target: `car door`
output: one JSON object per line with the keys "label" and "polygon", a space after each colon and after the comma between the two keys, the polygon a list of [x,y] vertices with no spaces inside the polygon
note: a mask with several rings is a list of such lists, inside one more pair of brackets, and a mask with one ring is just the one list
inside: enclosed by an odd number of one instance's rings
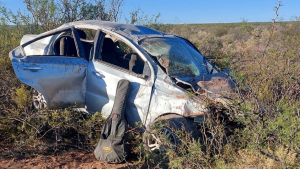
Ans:
{"label": "car door", "polygon": [[42,93],[49,107],[66,107],[72,105],[78,107],[84,107],[85,103],[84,93],[85,85],[86,70],[88,62],[85,57],[81,42],[80,42],[78,33],[74,27],[69,27],[67,28],[59,29],[42,34],[31,40],[22,44],[14,50],[10,52],[10,57],[15,73],[20,80],[22,82],[36,89],[41,93]]}
{"label": "car door", "polygon": [[[145,71],[139,74],[132,71],[128,70],[128,65],[122,67],[118,65],[113,61],[104,61],[103,53],[105,46],[105,34],[99,31],[97,42],[95,44],[96,50],[94,50],[94,56],[91,60],[88,65],[87,78],[86,101],[87,109],[94,112],[101,112],[104,116],[108,116],[111,112],[114,102],[115,98],[119,96],[115,96],[118,81],[122,79],[126,79],[130,81],[130,92],[126,110],[127,119],[129,124],[133,126],[137,122],[145,122],[147,116],[153,82],[151,82],[151,75]],[[143,61],[144,65],[142,69],[146,69],[149,68],[149,64]],[[114,54],[110,55],[107,56],[112,58]]]}

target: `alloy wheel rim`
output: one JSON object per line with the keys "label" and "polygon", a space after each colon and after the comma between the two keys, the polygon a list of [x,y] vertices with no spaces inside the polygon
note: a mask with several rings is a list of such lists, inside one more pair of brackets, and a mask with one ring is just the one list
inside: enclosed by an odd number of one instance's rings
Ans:
{"label": "alloy wheel rim", "polygon": [[38,109],[42,109],[47,107],[47,105],[46,101],[44,97],[38,90],[34,89],[33,91],[32,98],[34,107]]}
{"label": "alloy wheel rim", "polygon": [[[151,133],[147,138],[147,145],[150,151],[154,151],[157,150],[160,152],[164,152],[166,148],[171,148],[175,149],[176,147],[176,138],[174,134],[171,130],[167,128],[163,128],[161,132],[159,134]],[[160,135],[164,137],[160,138]]]}

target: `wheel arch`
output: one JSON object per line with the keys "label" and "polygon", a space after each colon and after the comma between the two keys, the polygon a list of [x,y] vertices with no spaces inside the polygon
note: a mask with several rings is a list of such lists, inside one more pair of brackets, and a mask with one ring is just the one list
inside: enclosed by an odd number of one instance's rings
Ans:
{"label": "wheel arch", "polygon": [[154,118],[155,119],[151,121],[146,127],[146,128],[150,128],[152,124],[153,125],[156,121],[160,120],[164,120],[171,119],[173,117],[181,117],[185,118],[185,117],[177,113],[169,112],[167,113],[161,114],[158,116]]}

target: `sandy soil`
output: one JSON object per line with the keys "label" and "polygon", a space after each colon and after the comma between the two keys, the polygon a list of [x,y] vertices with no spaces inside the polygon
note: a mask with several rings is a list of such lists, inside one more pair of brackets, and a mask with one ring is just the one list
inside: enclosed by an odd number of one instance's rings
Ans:
{"label": "sandy soil", "polygon": [[82,169],[100,169],[104,168],[111,169],[140,168],[136,166],[135,167],[132,163],[116,164],[109,164],[101,162],[96,160],[93,154],[88,152],[82,152],[78,150],[72,150],[64,152],[56,156],[44,155],[38,155],[32,158],[27,158],[20,156],[16,158],[7,158],[1,157],[0,160],[0,169],[13,168],[37,169],[77,169],[75,168]]}

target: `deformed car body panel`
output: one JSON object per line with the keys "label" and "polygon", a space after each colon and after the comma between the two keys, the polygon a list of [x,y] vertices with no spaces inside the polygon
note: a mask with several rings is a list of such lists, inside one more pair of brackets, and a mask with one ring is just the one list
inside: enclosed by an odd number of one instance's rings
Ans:
{"label": "deformed car body panel", "polygon": [[221,98],[223,97],[235,99],[236,98],[236,94],[234,90],[235,86],[232,80],[225,74],[221,72],[218,73],[212,74],[211,74],[204,76],[202,80],[198,82],[197,81],[197,85],[201,87],[202,91],[205,92],[208,97],[212,100],[217,98]]}
{"label": "deformed car body panel", "polygon": [[[223,95],[218,95],[218,97],[206,97],[208,92],[212,92],[208,86],[211,83],[218,83],[218,81],[204,82],[205,77],[213,76],[218,77],[219,71],[214,68],[187,40],[173,35],[151,29],[146,27],[102,21],[80,21],[65,24],[55,30],[44,33],[36,37],[49,37],[40,41],[40,46],[30,46],[39,52],[32,52],[27,54],[31,55],[40,52],[51,54],[50,48],[60,36],[59,34],[66,30],[71,30],[75,40],[78,57],[73,58],[61,56],[25,56],[24,46],[29,45],[34,41],[34,34],[22,39],[21,46],[12,51],[10,55],[16,75],[24,83],[40,91],[44,96],[49,106],[59,105],[58,107],[68,106],[70,102],[79,107],[85,107],[89,112],[94,113],[99,110],[105,116],[110,114],[114,100],[117,82],[121,79],[126,79],[130,81],[130,94],[126,112],[128,121],[131,126],[135,126],[135,122],[142,122],[143,125],[147,126],[153,122],[157,118],[166,114],[173,113],[188,117],[193,117],[202,116],[209,112],[207,105],[207,98],[219,102]],[[133,72],[105,62],[94,58],[99,56],[102,49],[100,41],[104,38],[104,34],[110,35],[121,40],[131,47],[144,62],[145,65],[143,74],[137,74]],[[189,48],[185,51],[172,47],[166,49],[166,51],[159,51],[156,56],[151,50],[140,44],[144,42],[151,41],[151,38],[156,39],[160,39],[168,38],[178,40]],[[75,30],[76,28],[93,29],[98,31],[91,50],[90,57],[86,56],[79,37]],[[185,64],[193,64],[188,67],[189,72],[193,72],[191,76],[183,72]],[[179,87],[178,82],[188,86],[193,90],[187,91],[185,88]],[[193,60],[192,63],[180,58],[189,55],[188,60]],[[26,67],[42,68],[41,69],[27,70]],[[218,91],[224,93],[225,87],[220,87]],[[180,67],[182,71],[177,71],[176,66]],[[170,46],[175,44],[164,41]],[[49,46],[46,45],[49,39]],[[177,52],[179,56],[174,56]],[[232,91],[230,87],[226,89]],[[193,95],[197,92],[198,96]]]}
{"label": "deformed car body panel", "polygon": [[117,84],[119,80],[124,79],[128,79],[130,82],[130,94],[128,100],[126,111],[128,116],[129,116],[128,120],[129,124],[133,124],[137,121],[144,121],[146,116],[150,99],[152,87],[152,85],[145,80],[121,71],[116,69],[114,66],[100,61],[94,61],[89,64],[88,71],[88,83],[86,96],[87,108],[92,111],[100,110],[103,115],[107,117],[111,112],[114,101],[116,96],[114,95]]}
{"label": "deformed car body panel", "polygon": [[[52,35],[68,30],[72,30],[72,27],[68,27],[61,30],[54,31],[50,31],[35,37],[36,38],[23,39],[20,46],[9,53],[15,73],[20,80],[22,82],[36,89],[42,93],[49,107],[66,107],[71,106],[80,107],[84,107],[85,101],[82,90],[85,83],[86,70],[88,61],[82,58],[78,57],[73,58],[61,56],[44,56],[44,50],[50,45],[45,42],[51,40]],[[78,45],[76,49],[80,50]]]}
{"label": "deformed car body panel", "polygon": [[13,66],[16,74],[20,81],[36,89],[42,93],[45,98],[47,102],[49,107],[53,106],[56,107],[64,107],[75,104],[80,107],[85,103],[85,100],[82,93],[82,84],[85,83],[85,76],[87,64],[87,60],[80,58],[68,58],[52,56],[53,57],[37,56],[31,56],[24,59],[18,59],[12,60]]}
{"label": "deformed car body panel", "polygon": [[175,113],[187,117],[191,117],[202,116],[209,111],[206,107],[206,102],[199,97],[195,97],[192,93],[188,93],[183,89],[179,87],[159,68],[158,69],[157,77],[153,88],[151,96],[151,100],[149,109],[149,113],[146,124],[151,124],[156,118],[165,114]]}
{"label": "deformed car body panel", "polygon": [[[95,50],[94,55],[90,61],[88,66],[87,79],[87,84],[86,101],[87,109],[92,112],[99,111],[106,117],[111,113],[112,107],[116,96],[114,96],[118,81],[122,79],[126,79],[130,81],[130,93],[126,110],[128,118],[127,119],[130,125],[134,126],[136,122],[144,122],[146,119],[151,96],[151,92],[153,84],[154,78],[154,72],[151,66],[150,71],[148,75],[142,74],[137,74],[131,71],[127,70],[106,62],[98,60],[96,56],[101,56],[99,50]],[[110,31],[106,30],[102,30],[103,34],[107,34],[123,41],[135,51],[145,62],[144,64],[149,66],[149,62],[147,62],[147,59],[143,53],[136,46],[132,44],[133,42],[120,35]],[[98,43],[100,43],[104,37],[103,35],[99,34],[97,38],[95,46],[99,46]]]}

